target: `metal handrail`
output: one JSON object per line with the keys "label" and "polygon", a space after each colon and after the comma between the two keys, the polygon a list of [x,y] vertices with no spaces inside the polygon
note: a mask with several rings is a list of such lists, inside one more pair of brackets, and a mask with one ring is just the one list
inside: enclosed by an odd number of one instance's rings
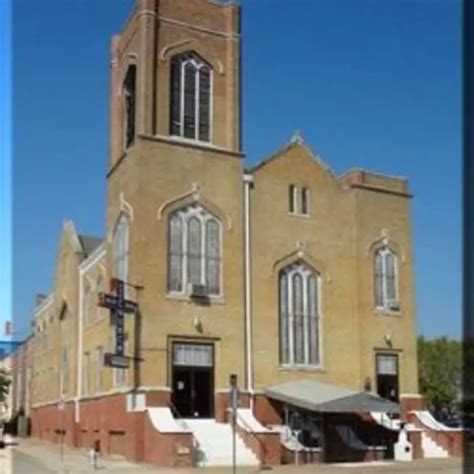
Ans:
{"label": "metal handrail", "polygon": [[[196,437],[192,431],[190,431],[193,441],[193,451],[192,456],[195,463],[197,461],[197,457],[199,446],[199,442]],[[171,400],[167,402],[170,409],[175,416],[180,419],[183,420],[184,418],[177,408]]]}
{"label": "metal handrail", "polygon": [[[238,412],[238,408],[236,411],[236,418],[240,418],[239,419],[246,427],[248,431],[245,432],[249,433],[256,439],[260,446],[262,450],[264,455],[263,458],[265,458],[266,457],[267,449],[263,441],[258,437],[258,433],[255,432],[252,428],[242,417]],[[227,410],[232,414],[233,410],[230,406]],[[264,465],[263,461],[259,459],[259,461],[262,467]]]}

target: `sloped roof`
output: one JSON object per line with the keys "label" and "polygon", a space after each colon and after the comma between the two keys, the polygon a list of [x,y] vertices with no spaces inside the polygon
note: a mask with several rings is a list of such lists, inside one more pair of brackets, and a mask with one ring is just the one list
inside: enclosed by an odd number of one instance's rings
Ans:
{"label": "sloped roof", "polygon": [[247,168],[246,172],[251,174],[254,173],[263,167],[272,162],[279,157],[283,155],[291,149],[294,148],[299,148],[306,153],[312,158],[314,162],[318,164],[332,176],[336,178],[335,174],[331,169],[322,159],[318,154],[313,152],[305,143],[299,132],[296,132],[289,143],[288,143],[274,153],[268,157],[263,159],[258,163],[251,167]]}
{"label": "sloped roof", "polygon": [[85,235],[78,235],[79,240],[83,249],[84,253],[88,256],[97,248],[102,244],[103,240],[103,239],[97,237]]}
{"label": "sloped roof", "polygon": [[311,411],[331,413],[351,413],[374,412],[386,412],[395,413],[399,412],[399,405],[369,392],[360,392],[337,386],[309,380],[296,380],[273,386],[265,389],[265,392],[270,398]]}

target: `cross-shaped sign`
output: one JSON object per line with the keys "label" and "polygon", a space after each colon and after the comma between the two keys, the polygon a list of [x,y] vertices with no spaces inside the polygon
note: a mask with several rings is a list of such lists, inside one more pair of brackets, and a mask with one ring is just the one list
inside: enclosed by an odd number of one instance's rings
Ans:
{"label": "cross-shaped sign", "polygon": [[[99,293],[99,298],[98,305],[110,309],[112,324],[115,325],[115,355],[119,359],[124,357],[124,313],[135,313],[138,308],[138,304],[124,298],[124,288],[125,284],[122,280],[114,279],[111,280],[111,290],[116,292],[115,294],[109,293]],[[110,356],[105,359],[111,360]]]}

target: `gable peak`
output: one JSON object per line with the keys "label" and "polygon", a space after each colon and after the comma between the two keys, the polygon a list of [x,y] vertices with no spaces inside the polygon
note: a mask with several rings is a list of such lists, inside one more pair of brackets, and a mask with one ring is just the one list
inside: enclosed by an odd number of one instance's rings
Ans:
{"label": "gable peak", "polygon": [[303,144],[304,142],[303,138],[299,129],[296,129],[293,133],[293,134],[290,141],[291,144]]}

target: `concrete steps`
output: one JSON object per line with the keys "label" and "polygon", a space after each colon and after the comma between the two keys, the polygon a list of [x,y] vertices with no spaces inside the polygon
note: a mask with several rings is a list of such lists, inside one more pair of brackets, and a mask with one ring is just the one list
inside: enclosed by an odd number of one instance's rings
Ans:
{"label": "concrete steps", "polygon": [[[218,423],[213,419],[184,419],[183,423],[193,434],[198,446],[198,466],[202,467],[219,466],[232,466],[232,429],[230,424]],[[245,444],[241,437],[237,433],[236,440],[236,461],[238,466],[259,466],[259,460],[255,455]]]}
{"label": "concrete steps", "polygon": [[422,431],[421,440],[423,455],[424,458],[445,458],[449,457],[448,452],[440,446],[427,435],[425,431]]}

